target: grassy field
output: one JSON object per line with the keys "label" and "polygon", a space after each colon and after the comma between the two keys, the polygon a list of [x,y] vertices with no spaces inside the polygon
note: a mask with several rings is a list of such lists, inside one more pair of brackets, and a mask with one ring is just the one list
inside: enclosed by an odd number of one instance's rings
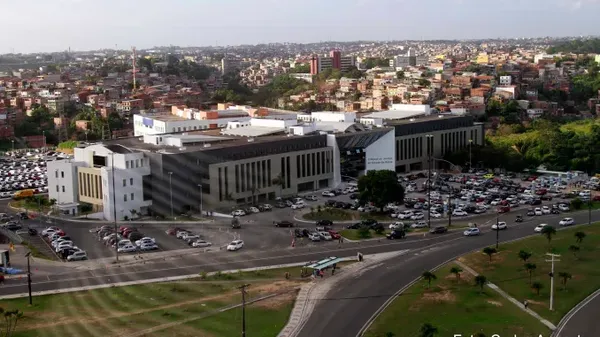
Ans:
{"label": "grassy field", "polygon": [[386,231],[380,234],[379,234],[372,230],[369,231],[369,237],[361,237],[359,233],[359,230],[353,229],[344,229],[339,232],[339,234],[343,236],[345,238],[351,240],[360,240],[374,238],[385,238],[385,235],[390,231]]}
{"label": "grassy field", "polygon": [[343,221],[358,221],[366,219],[374,219],[380,221],[391,221],[392,219],[388,214],[382,213],[367,213],[350,210],[341,209],[333,208],[325,208],[321,210],[315,209],[311,212],[304,214],[303,218],[307,220],[320,220]]}
{"label": "grassy field", "polygon": [[[2,301],[1,307],[7,310],[18,309],[24,311],[24,316],[18,323],[15,337],[52,336],[189,336],[211,336],[220,337],[239,336],[241,324],[241,308],[236,308],[220,313],[214,310],[242,302],[238,287],[243,284],[249,284],[247,300],[277,293],[284,293],[275,297],[248,305],[247,309],[248,325],[248,334],[256,336],[275,336],[285,324],[291,311],[296,293],[296,289],[307,281],[298,278],[300,274],[300,267],[281,269],[206,276],[191,280],[166,283],[159,283],[102,289],[73,293],[33,297],[34,305],[29,307],[27,298]],[[286,271],[291,273],[292,278],[287,280],[283,277]]]}
{"label": "grassy field", "polygon": [[437,336],[452,336],[459,333],[466,337],[481,331],[487,336],[495,334],[502,336],[536,337],[541,333],[547,336],[549,331],[546,327],[532,317],[526,314],[492,290],[484,287],[483,292],[474,285],[473,277],[463,272],[459,282],[449,269],[455,264],[449,264],[434,272],[437,278],[428,289],[426,281],[421,280],[408,289],[389,306],[375,321],[365,335],[367,337],[382,337],[391,331],[395,336],[410,337],[420,336],[419,330],[423,323],[430,323],[439,330]]}
{"label": "grassy field", "polygon": [[[571,308],[600,287],[600,272],[597,259],[600,246],[600,225],[596,223],[591,226],[585,226],[559,231],[550,243],[545,237],[541,235],[512,243],[501,245],[499,253],[493,256],[491,264],[486,254],[476,253],[465,256],[461,260],[517,299],[521,301],[527,299],[531,308],[545,318],[556,324]],[[550,266],[545,255],[550,250],[557,254],[561,254],[560,261],[555,264],[555,311],[549,311]],[[528,273],[524,267],[524,262],[517,257],[520,250],[524,250],[533,254],[527,262],[535,264],[536,268],[532,275],[532,282],[540,282],[543,286],[539,295],[530,287]],[[566,272],[572,275],[572,279],[568,280],[565,289],[560,276],[560,272]],[[575,233],[581,231],[587,235],[580,244],[576,242]],[[579,250],[575,254],[570,250],[570,246],[578,246]]]}

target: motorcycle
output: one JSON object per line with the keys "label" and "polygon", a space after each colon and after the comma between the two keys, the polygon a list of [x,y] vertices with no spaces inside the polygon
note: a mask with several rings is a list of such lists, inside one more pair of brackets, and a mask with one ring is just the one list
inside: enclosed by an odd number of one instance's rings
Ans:
{"label": "motorcycle", "polygon": [[523,222],[523,220],[522,216],[517,216],[516,220],[514,221],[519,222]]}

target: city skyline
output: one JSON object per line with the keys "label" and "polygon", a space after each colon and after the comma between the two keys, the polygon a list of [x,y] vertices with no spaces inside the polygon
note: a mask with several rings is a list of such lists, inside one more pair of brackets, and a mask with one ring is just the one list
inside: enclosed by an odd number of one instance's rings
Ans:
{"label": "city skyline", "polygon": [[594,15],[600,10],[600,0],[533,0],[523,3],[513,0],[500,0],[492,7],[476,0],[427,0],[417,3],[404,0],[380,0],[375,3],[359,0],[346,1],[331,0],[326,3],[308,0],[300,8],[289,1],[261,0],[246,1],[232,0],[215,3],[207,1],[174,0],[166,7],[158,0],[119,2],[115,0],[105,0],[101,5],[83,0],[62,0],[50,3],[38,0],[3,3],[6,27],[21,27],[5,35],[0,53],[21,53],[52,52],[66,50],[93,50],[109,48],[126,49],[136,45],[139,49],[165,45],[192,46],[218,46],[283,42],[306,43],[324,41],[470,39],[592,35],[597,34]]}

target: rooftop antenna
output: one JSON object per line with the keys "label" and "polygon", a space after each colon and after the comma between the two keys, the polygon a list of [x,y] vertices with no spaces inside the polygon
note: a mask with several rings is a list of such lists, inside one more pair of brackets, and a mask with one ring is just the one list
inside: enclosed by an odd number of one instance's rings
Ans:
{"label": "rooftop antenna", "polygon": [[132,91],[135,91],[136,89],[136,71],[137,73],[136,64],[136,47],[132,47],[132,51],[133,53],[132,57],[133,57],[132,61],[133,69],[132,74],[133,72],[133,86]]}

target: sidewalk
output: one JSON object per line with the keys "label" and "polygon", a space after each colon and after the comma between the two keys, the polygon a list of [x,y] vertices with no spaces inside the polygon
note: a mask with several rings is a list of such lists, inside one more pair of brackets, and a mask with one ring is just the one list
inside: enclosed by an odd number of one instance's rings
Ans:
{"label": "sidewalk", "polygon": [[[494,284],[488,282],[487,286],[495,291],[503,297],[511,302],[524,311],[540,321],[543,324],[553,331],[556,330],[556,326],[549,321],[545,319],[535,312],[530,309],[525,307],[522,302],[512,297]],[[474,270],[460,261],[456,260],[453,262],[461,267],[461,268],[474,276],[480,275]]]}
{"label": "sidewalk", "polygon": [[[375,267],[384,260],[390,259],[400,255],[406,254],[408,250],[401,251],[369,255],[364,256],[363,262],[357,262],[349,266],[342,268],[334,275],[330,275],[322,279],[317,278],[301,287],[296,299],[294,307],[291,312],[289,320],[278,336],[279,337],[294,337],[298,335],[306,323],[320,299],[323,299],[332,288],[340,281],[354,276],[362,271]],[[352,257],[347,260],[353,260]]]}

